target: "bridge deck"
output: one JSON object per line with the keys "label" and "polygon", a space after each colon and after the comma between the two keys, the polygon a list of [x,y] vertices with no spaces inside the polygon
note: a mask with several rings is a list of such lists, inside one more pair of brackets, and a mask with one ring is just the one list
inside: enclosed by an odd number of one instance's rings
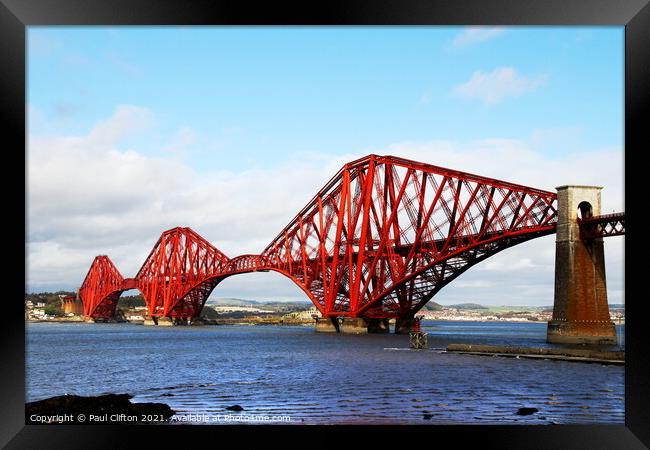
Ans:
{"label": "bridge deck", "polygon": [[625,234],[625,212],[621,212],[617,213],[596,216],[584,219],[578,219],[578,223],[580,228],[580,237],[584,240],[623,235]]}

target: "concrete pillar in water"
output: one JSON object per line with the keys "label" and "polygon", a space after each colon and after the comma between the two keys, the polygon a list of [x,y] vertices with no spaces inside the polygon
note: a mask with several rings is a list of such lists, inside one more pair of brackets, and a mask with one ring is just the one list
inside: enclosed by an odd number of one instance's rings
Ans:
{"label": "concrete pillar in water", "polygon": [[394,334],[409,334],[413,329],[415,325],[415,318],[397,318],[395,321],[395,327]]}
{"label": "concrete pillar in water", "polygon": [[367,325],[367,332],[374,334],[384,334],[389,333],[389,319],[366,319]]}
{"label": "concrete pillar in water", "polygon": [[160,316],[162,317],[158,317],[157,324],[159,326],[174,326],[174,320],[173,322],[172,318],[168,317]]}
{"label": "concrete pillar in water", "polygon": [[316,318],[315,331],[317,332],[321,332],[334,333],[338,332],[338,322],[336,317],[330,318]]}
{"label": "concrete pillar in water", "polygon": [[174,321],[169,317],[159,316],[155,316],[144,320],[144,325],[151,326],[174,326]]}
{"label": "concrete pillar in water", "polygon": [[547,342],[555,343],[617,344],[616,331],[610,317],[607,299],[606,280],[603,242],[602,238],[586,241],[580,239],[577,221],[578,213],[583,218],[601,215],[601,187],[585,186],[562,186],[557,188],[558,196],[558,218],[556,240],[554,309],[552,319],[547,325]]}
{"label": "concrete pillar in water", "polygon": [[370,319],[347,317],[336,318],[322,318],[316,319],[315,332],[338,332],[348,334],[358,334],[377,333],[381,334],[389,332],[389,319]]}
{"label": "concrete pillar in water", "polygon": [[341,333],[352,334],[368,334],[368,324],[365,319],[358,317],[343,317],[340,321],[339,326],[339,330]]}

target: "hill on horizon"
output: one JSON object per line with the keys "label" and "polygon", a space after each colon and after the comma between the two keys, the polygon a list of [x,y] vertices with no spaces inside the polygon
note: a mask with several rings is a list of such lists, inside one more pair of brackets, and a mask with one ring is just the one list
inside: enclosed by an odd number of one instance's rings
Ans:
{"label": "hill on horizon", "polygon": [[431,311],[439,311],[444,309],[444,306],[439,304],[436,302],[432,300],[431,300],[424,305],[424,309]]}
{"label": "hill on horizon", "polygon": [[[312,302],[308,300],[278,301],[279,300],[256,300],[226,297],[210,298],[205,304],[216,306],[280,306],[284,305],[289,306],[303,306],[308,307],[313,306]],[[518,310],[553,310],[553,305],[540,306],[528,305],[484,305],[470,302],[450,305],[442,305],[430,299],[424,307],[425,310],[434,311],[439,311],[445,308],[450,308],[470,310],[500,310],[508,308]],[[608,305],[610,309],[623,309],[626,305],[618,303],[613,303]]]}
{"label": "hill on horizon", "polygon": [[226,298],[218,297],[220,298],[209,299],[205,304],[221,306],[258,306],[277,305],[275,304],[284,305],[312,305],[312,302],[308,300],[300,301],[288,301],[266,300],[255,300],[235,298]]}
{"label": "hill on horizon", "polygon": [[483,309],[489,309],[489,307],[480,304],[474,303],[463,303],[461,304],[456,304],[448,306],[449,308],[464,309],[472,310]]}

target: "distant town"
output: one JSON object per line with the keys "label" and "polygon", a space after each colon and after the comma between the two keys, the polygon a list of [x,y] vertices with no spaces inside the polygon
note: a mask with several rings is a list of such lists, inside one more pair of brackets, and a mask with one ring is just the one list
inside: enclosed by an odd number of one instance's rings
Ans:
{"label": "distant town", "polygon": [[[209,299],[201,315],[201,321],[206,324],[249,324],[254,325],[313,324],[316,318],[322,317],[320,313],[310,302],[300,302],[260,301],[232,298]],[[446,306],[430,301],[423,309],[416,314],[426,320],[451,321],[524,321],[545,322],[552,319],[552,306],[489,306],[472,303],[465,303]],[[59,291],[54,293],[25,294],[25,320],[31,322],[84,322],[82,303],[74,292]],[[147,316],[147,310],[142,295],[121,297],[117,307],[116,322],[143,323]],[[609,304],[610,314],[614,323],[624,323],[625,315],[624,304]]]}

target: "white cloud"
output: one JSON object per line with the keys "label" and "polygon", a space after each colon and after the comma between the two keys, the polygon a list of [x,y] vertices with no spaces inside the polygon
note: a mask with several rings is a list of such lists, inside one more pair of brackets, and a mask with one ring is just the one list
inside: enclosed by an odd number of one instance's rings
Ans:
{"label": "white cloud", "polygon": [[[624,210],[623,171],[623,154],[620,149],[596,149],[589,152],[567,153],[554,158],[547,158],[533,149],[534,134],[527,140],[499,139],[487,139],[465,142],[439,141],[398,143],[390,146],[387,153],[419,161],[547,190],[554,192],[557,186],[569,184],[604,186],[602,193],[602,214]],[[503,251],[472,268],[437,294],[434,301],[445,304],[472,302],[490,304],[553,305],[554,264],[555,254],[554,234],[532,240]],[[624,238],[606,238],[605,255],[609,303],[623,303],[623,253]],[[468,286],[493,283],[492,287],[476,288],[472,291]],[[465,288],[455,290],[454,285],[462,280]],[[529,287],[522,288],[524,282]]]}
{"label": "white cloud", "polygon": [[500,102],[507,97],[517,97],[527,92],[533,91],[547,83],[548,77],[545,75],[538,75],[530,77],[519,75],[514,68],[508,67],[495,68],[492,72],[475,71],[469,81],[456,86],[453,90],[453,94],[460,97],[468,99],[477,99],[488,105],[495,104]]}
{"label": "white cloud", "polygon": [[[124,276],[134,276],[162,231],[177,226],[189,226],[230,256],[260,252],[349,157],[345,156],[323,160],[303,155],[303,163],[292,163],[272,169],[254,170],[237,173],[210,171],[198,173],[177,158],[149,157],[131,149],[121,149],[118,144],[123,137],[147,128],[152,122],[151,110],[132,106],[120,106],[109,119],[101,121],[85,136],[30,137],[28,144],[28,253],[29,283],[32,289],[48,289],[50,285],[76,287],[83,279],[90,263],[96,254],[109,254]],[[172,139],[169,149],[192,142],[193,132],[181,127]]]}
{"label": "white cloud", "polygon": [[197,138],[196,132],[190,127],[184,126],[179,129],[175,134],[172,139],[171,143],[167,146],[166,150],[173,154],[179,156],[183,156],[187,150],[187,148],[196,142]]}
{"label": "white cloud", "polygon": [[[196,171],[178,158],[145,156],[134,149],[119,148],[122,137],[145,130],[154,121],[152,112],[144,108],[122,106],[109,118],[98,123],[87,135],[79,136],[31,137],[28,144],[27,202],[28,214],[28,281],[30,290],[76,289],[82,281],[94,257],[99,254],[108,254],[124,276],[134,276],[162,231],[177,226],[189,226],[230,256],[260,252],[344,163],[364,155],[360,153],[332,155],[301,153],[284,165],[235,173],[222,171]],[[586,153],[565,154],[554,159],[545,158],[533,149],[534,134],[529,140],[489,139],[468,142],[440,141],[397,143],[374,153],[394,155],[553,191],[556,186],[564,184],[589,184],[606,186],[602,192],[604,212],[623,210],[622,155],[620,149],[601,149]],[[455,303],[468,301],[495,304],[551,304],[554,260],[554,236],[547,236],[507,249],[471,269],[439,293],[434,300]],[[305,299],[304,294],[280,274],[270,273],[232,277],[215,289],[214,296],[285,299]],[[621,302],[623,238],[609,238],[605,244],[610,302]],[[171,142],[189,142],[192,132],[180,128]]]}
{"label": "white cloud", "polygon": [[488,259],[476,270],[508,272],[522,270],[528,270],[537,267],[537,266],[530,257],[521,257],[517,258],[509,258],[507,262],[500,259]]}
{"label": "white cloud", "polygon": [[613,209],[620,211],[623,207],[623,156],[620,149],[613,148],[595,149],[589,152],[566,153],[554,158],[547,158],[533,149],[531,140],[501,139],[492,138],[472,141],[438,141],[397,143],[389,146],[387,153],[450,168],[547,190],[554,191],[557,186],[568,184],[578,184],[604,186],[602,193],[604,213]]}
{"label": "white cloud", "polygon": [[452,42],[452,48],[461,48],[466,47],[493,39],[500,36],[505,33],[505,29],[501,27],[467,27],[454,38]]}
{"label": "white cloud", "polygon": [[580,139],[584,134],[584,127],[582,126],[574,125],[540,129],[535,129],[531,135],[531,144],[534,148],[551,147],[560,150],[579,147],[580,143]]}
{"label": "white cloud", "polygon": [[119,138],[141,131],[148,129],[151,125],[153,120],[152,113],[149,109],[131,105],[120,105],[109,119],[101,121],[96,124],[88,137],[91,142],[99,145],[103,148],[111,145]]}
{"label": "white cloud", "polygon": [[469,281],[463,280],[459,280],[454,282],[454,288],[485,288],[494,286],[494,282],[487,280],[473,280]]}

